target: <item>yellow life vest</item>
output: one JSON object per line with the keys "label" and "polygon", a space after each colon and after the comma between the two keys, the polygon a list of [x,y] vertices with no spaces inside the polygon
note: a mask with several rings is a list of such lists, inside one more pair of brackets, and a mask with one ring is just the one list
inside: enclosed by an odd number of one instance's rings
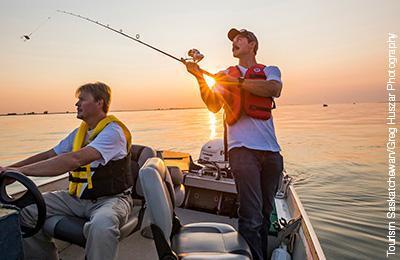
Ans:
{"label": "yellow life vest", "polygon": [[[108,124],[114,122],[118,124],[122,129],[126,139],[127,143],[127,150],[129,154],[131,143],[131,134],[129,130],[122,122],[112,115],[108,115],[108,116],[101,120],[96,126],[93,130],[88,139],[85,143],[85,139],[88,129],[88,125],[84,122],[82,122],[74,138],[72,152],[76,152],[93,140]],[[92,171],[89,163],[86,165],[82,166],[78,169],[85,169],[83,170],[71,171],[70,174],[74,179],[86,180],[88,189],[93,189],[92,178]],[[70,180],[69,185],[69,194],[79,197],[82,191],[83,183]]]}

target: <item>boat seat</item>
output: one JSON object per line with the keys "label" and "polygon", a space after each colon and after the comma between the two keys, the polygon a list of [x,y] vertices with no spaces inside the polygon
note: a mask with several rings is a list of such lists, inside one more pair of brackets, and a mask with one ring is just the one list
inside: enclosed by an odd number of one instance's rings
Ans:
{"label": "boat seat", "polygon": [[[143,206],[138,210],[132,210],[127,222],[120,228],[120,234],[119,241],[140,229],[144,213],[144,199],[140,182],[138,179],[139,168],[145,163],[147,159],[157,156],[156,151],[152,148],[140,145],[132,145],[131,150],[131,166],[135,189],[132,189],[132,196],[134,199],[134,206]],[[89,219],[72,216],[64,216],[56,215],[47,218],[43,228],[44,232],[52,237],[78,245],[85,248],[86,240],[83,233],[83,226]]]}
{"label": "boat seat", "polygon": [[195,259],[251,259],[251,255],[246,242],[231,225],[220,223],[212,223],[204,222],[202,223],[195,223],[186,225],[181,228],[179,233],[175,235],[172,241],[172,247],[180,259],[190,260]]}
{"label": "boat seat", "polygon": [[179,221],[174,212],[175,202],[175,195],[171,177],[168,170],[161,159],[157,158],[150,158],[139,171],[139,177],[147,204],[148,211],[150,215],[151,227],[159,259],[182,259],[189,260],[212,259],[230,260],[243,259],[252,259],[250,248],[244,239],[232,226],[226,224],[209,222],[199,223],[194,223],[182,226]]}
{"label": "boat seat", "polygon": [[182,205],[184,201],[185,197],[185,187],[183,184],[184,180],[183,179],[183,175],[179,167],[175,166],[167,166],[167,168],[170,174],[174,188],[175,198],[175,206],[178,207]]}
{"label": "boat seat", "polygon": [[[185,186],[183,185],[184,179],[183,174],[179,167],[175,166],[167,166],[167,169],[170,174],[173,187],[174,187],[175,201],[175,206],[178,207],[182,205],[185,199]],[[144,223],[145,227],[143,228],[141,232],[142,236],[143,236],[149,239],[153,239],[153,237],[148,217],[145,217]]]}

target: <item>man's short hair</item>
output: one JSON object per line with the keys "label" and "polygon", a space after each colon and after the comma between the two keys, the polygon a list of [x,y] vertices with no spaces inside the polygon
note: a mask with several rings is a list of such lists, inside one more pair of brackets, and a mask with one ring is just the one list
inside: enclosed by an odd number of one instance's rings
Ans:
{"label": "man's short hair", "polygon": [[100,82],[96,82],[94,83],[88,83],[81,86],[77,89],[75,94],[76,94],[77,98],[82,92],[89,93],[94,97],[95,101],[103,100],[103,110],[106,114],[108,112],[111,100],[111,88],[107,85],[104,83]]}

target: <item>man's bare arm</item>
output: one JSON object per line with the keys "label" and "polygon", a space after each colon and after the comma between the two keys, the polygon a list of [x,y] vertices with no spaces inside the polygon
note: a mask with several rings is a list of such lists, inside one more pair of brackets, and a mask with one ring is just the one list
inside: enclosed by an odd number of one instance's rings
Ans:
{"label": "man's bare arm", "polygon": [[57,155],[54,151],[53,149],[46,151],[32,156],[28,158],[13,164],[8,167],[13,167],[15,168],[20,167],[38,162],[49,159]]}
{"label": "man's bare arm", "polygon": [[278,81],[274,80],[259,80],[245,79],[242,84],[242,88],[258,96],[267,97],[279,97],[281,93],[282,87],[282,83]]}
{"label": "man's bare arm", "polygon": [[199,67],[197,63],[189,62],[186,63],[187,71],[190,73],[197,79],[199,85],[201,97],[203,101],[211,112],[217,113],[222,107],[223,103],[222,97],[220,95],[209,88]]}
{"label": "man's bare arm", "polygon": [[202,76],[201,78],[197,78],[200,89],[201,98],[211,112],[216,113],[222,108],[223,104],[223,102],[221,96],[209,88],[204,78]]}
{"label": "man's bare arm", "polygon": [[[244,89],[258,96],[265,97],[279,97],[281,93],[282,88],[282,84],[280,81],[274,80],[247,79],[244,79],[241,86]],[[216,79],[218,83],[228,89],[233,88],[237,88],[239,83],[238,79],[227,74],[219,74]]]}
{"label": "man's bare arm", "polygon": [[88,146],[79,150],[79,151],[62,154],[43,161],[41,161],[31,164],[16,168],[16,169],[29,176],[47,177],[52,176],[56,176],[73,170],[81,166],[86,165],[94,161],[101,159],[101,155],[95,148]]}

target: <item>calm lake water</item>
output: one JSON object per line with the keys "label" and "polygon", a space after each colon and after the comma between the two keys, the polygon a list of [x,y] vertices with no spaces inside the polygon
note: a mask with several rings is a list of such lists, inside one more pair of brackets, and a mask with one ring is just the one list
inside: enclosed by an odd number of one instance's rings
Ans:
{"label": "calm lake water", "polygon": [[[364,104],[333,104],[326,108],[319,105],[302,105],[280,106],[274,112],[274,119],[278,138],[281,146],[287,172],[294,177],[296,190],[300,197],[310,218],[328,259],[386,259],[387,240],[386,199],[387,194],[386,149],[387,128],[385,124],[386,104],[366,103]],[[191,153],[194,158],[198,157],[201,146],[211,138],[221,138],[223,131],[221,120],[221,113],[215,115],[204,109],[190,109],[185,110],[125,112],[113,113],[131,129],[134,143],[149,145],[157,149],[167,149]],[[0,117],[0,165],[6,165],[38,152],[52,148],[79,123],[74,114],[52,115],[12,116]],[[44,180],[34,180],[40,182]]]}

